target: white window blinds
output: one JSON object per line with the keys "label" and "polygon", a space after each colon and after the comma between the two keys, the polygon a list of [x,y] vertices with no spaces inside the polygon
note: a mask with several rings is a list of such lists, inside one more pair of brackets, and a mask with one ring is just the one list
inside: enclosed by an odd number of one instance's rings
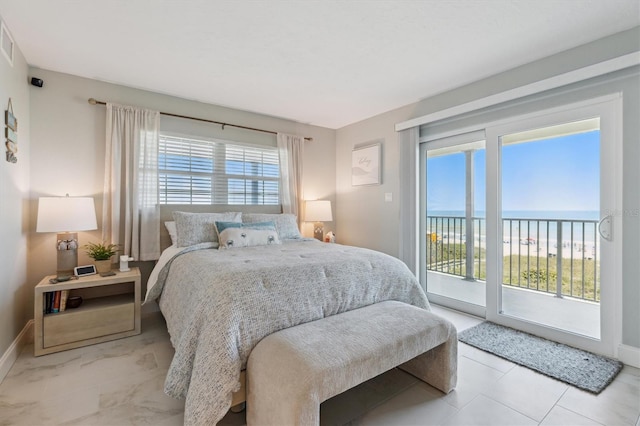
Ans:
{"label": "white window blinds", "polygon": [[161,135],[159,142],[159,195],[161,204],[218,204],[241,205],[279,205],[279,180],[280,172],[277,148],[266,147],[262,148],[231,144],[225,142],[201,140]]}

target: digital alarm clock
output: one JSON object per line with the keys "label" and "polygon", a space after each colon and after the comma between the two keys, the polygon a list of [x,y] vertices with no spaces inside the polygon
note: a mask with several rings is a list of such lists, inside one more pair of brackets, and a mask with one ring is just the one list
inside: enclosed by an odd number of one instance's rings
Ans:
{"label": "digital alarm clock", "polygon": [[78,276],[82,276],[93,275],[97,273],[95,265],[86,265],[84,266],[78,266],[74,268],[74,275]]}

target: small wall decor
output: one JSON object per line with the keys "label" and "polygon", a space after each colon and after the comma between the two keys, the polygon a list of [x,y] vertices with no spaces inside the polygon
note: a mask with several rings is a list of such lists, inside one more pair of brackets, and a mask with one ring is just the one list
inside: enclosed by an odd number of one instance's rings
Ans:
{"label": "small wall decor", "polygon": [[7,111],[6,109],[5,114],[5,122],[6,126],[5,131],[6,142],[5,143],[7,151],[6,154],[6,161],[12,163],[17,163],[17,158],[18,146],[17,148],[18,140],[17,132],[18,128],[18,123],[16,118],[13,114],[13,111],[11,99],[9,99]]}
{"label": "small wall decor", "polygon": [[376,185],[381,183],[381,174],[380,159],[381,143],[376,143],[363,146],[355,147],[352,152],[352,186],[369,185]]}

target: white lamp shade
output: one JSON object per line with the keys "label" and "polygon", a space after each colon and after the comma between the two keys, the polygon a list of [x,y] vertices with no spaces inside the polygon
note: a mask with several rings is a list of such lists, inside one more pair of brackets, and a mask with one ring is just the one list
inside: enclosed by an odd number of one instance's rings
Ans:
{"label": "white lamp shade", "polygon": [[39,200],[36,232],[69,232],[93,230],[97,229],[97,225],[94,201],[92,197],[70,197],[40,197]]}
{"label": "white lamp shade", "polygon": [[332,221],[332,217],[331,202],[327,200],[315,200],[311,201],[306,201],[305,217],[305,221],[310,222],[323,222]]}

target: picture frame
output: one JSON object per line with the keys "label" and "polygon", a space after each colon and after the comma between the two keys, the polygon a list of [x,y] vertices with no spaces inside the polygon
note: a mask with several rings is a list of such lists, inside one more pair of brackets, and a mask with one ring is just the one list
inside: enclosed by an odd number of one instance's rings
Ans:
{"label": "picture frame", "polygon": [[7,110],[5,110],[5,120],[6,126],[10,129],[14,131],[15,131],[19,130],[17,128],[18,124],[17,120],[11,111]]}
{"label": "picture frame", "polygon": [[17,133],[16,133],[8,127],[5,130],[5,135],[7,140],[16,144],[18,143],[18,138]]}
{"label": "picture frame", "polygon": [[380,161],[381,145],[380,141],[362,146],[354,147],[352,151],[352,186],[375,185],[381,184],[381,166]]}

